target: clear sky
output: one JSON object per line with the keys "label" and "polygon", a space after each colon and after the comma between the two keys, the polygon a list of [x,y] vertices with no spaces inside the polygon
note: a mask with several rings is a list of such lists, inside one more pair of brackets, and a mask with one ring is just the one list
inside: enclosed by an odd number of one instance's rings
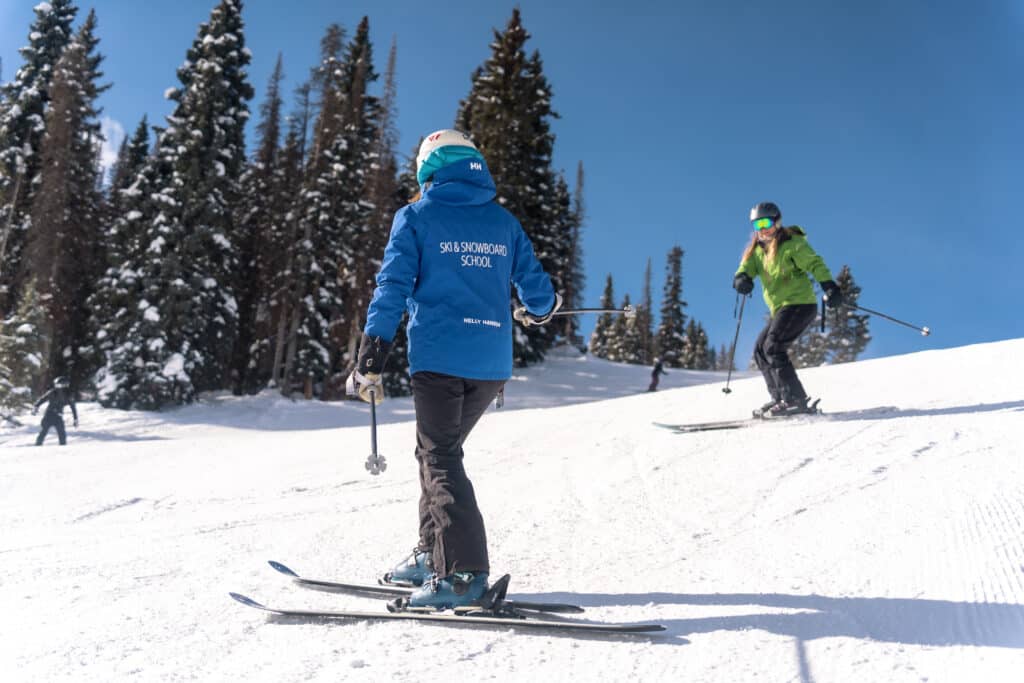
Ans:
{"label": "clear sky", "polygon": [[[661,298],[666,253],[676,243],[684,248],[684,293],[690,315],[703,322],[715,347],[731,341],[735,328],[732,274],[749,235],[748,210],[758,200],[778,202],[786,223],[800,224],[834,272],[847,263],[863,291],[860,304],[933,329],[931,338],[874,318],[868,357],[1024,336],[1020,267],[1024,241],[1024,118],[1024,3],[1019,0],[785,0],[768,3],[755,0],[639,0],[616,2],[519,0],[523,21],[532,36],[526,47],[540,51],[554,95],[555,162],[573,184],[578,160],[585,166],[587,305],[597,305],[606,274],[613,274],[617,294],[639,299],[647,258],[653,261],[655,303]],[[369,16],[377,69],[383,71],[392,38],[398,44],[398,124],[403,154],[426,132],[452,125],[459,100],[469,92],[471,71],[489,57],[492,29],[505,27],[514,3],[460,0],[437,4],[399,0],[302,1],[248,0],[244,12],[256,97],[250,105],[255,119],[275,57],[281,51],[290,87],[302,81],[317,59],[319,39],[331,21],[353,29],[363,15]],[[171,110],[162,93],[176,83],[175,70],[215,0],[160,1],[99,0],[81,4],[80,17],[95,6],[108,81],[114,84],[102,99],[110,130],[132,129],[144,113],[158,125]],[[33,0],[0,0],[0,49],[4,80],[13,77],[32,17]],[[758,288],[745,316],[736,363],[744,367],[766,311]]]}

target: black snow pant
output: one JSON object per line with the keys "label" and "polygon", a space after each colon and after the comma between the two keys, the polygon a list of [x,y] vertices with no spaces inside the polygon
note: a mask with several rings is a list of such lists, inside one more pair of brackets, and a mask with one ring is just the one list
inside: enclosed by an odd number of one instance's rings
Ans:
{"label": "black snow pant", "polygon": [[772,400],[797,401],[805,400],[807,396],[788,354],[788,348],[802,333],[815,318],[817,308],[816,304],[796,304],[780,308],[759,335],[756,342],[754,353],[755,363],[763,375]]}
{"label": "black snow pant", "polygon": [[466,474],[463,463],[463,443],[505,382],[467,379],[433,372],[417,372],[412,377],[412,381],[417,427],[416,457],[419,463],[421,494],[419,505],[420,548],[432,552],[433,565],[439,576],[449,576],[456,571],[489,572],[489,564],[485,528],[472,485]]}
{"label": "black snow pant", "polygon": [[41,446],[50,428],[55,426],[60,445],[66,445],[66,433],[65,424],[62,416],[45,413],[41,425],[41,431],[37,437],[36,442],[36,446]]}

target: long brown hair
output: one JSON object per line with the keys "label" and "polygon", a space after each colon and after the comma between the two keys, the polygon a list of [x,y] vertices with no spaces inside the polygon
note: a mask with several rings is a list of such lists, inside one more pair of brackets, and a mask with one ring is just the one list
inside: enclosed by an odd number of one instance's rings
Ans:
{"label": "long brown hair", "polygon": [[760,240],[760,234],[757,230],[753,234],[750,242],[745,249],[740,262],[746,262],[754,253],[759,245],[765,251],[768,263],[773,261],[780,245],[784,242],[788,240],[794,235],[801,235],[805,233],[794,225],[793,227],[781,227],[777,228],[775,234],[771,237],[766,246]]}

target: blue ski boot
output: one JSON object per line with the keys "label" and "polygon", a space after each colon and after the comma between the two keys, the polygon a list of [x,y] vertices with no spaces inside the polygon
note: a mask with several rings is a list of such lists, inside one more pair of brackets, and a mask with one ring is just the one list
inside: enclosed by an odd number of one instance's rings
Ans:
{"label": "blue ski boot", "polygon": [[408,586],[420,586],[434,574],[430,553],[417,547],[406,559],[401,562],[391,571],[384,575],[383,582],[389,584]]}
{"label": "blue ski boot", "polygon": [[488,573],[482,572],[457,572],[447,577],[439,577],[435,575],[420,588],[409,596],[408,606],[414,608],[454,609],[458,607],[471,606],[478,603],[488,590]]}

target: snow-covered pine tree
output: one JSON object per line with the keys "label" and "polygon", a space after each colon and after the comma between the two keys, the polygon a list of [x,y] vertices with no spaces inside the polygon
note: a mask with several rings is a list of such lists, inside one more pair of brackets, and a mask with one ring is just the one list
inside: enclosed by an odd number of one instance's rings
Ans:
{"label": "snow-covered pine tree", "polygon": [[299,243],[301,207],[299,203],[304,187],[309,125],[312,118],[311,83],[307,80],[296,89],[297,110],[290,116],[288,130],[280,157],[283,172],[281,193],[284,221],[275,227],[274,244],[278,245],[268,263],[270,270],[270,325],[272,332],[271,350],[272,356],[269,386],[280,388],[286,396],[291,392],[286,375],[286,352],[289,347],[290,333],[298,318],[295,314],[301,289],[305,284],[305,274],[297,271]]}
{"label": "snow-covered pine tree", "polygon": [[[619,340],[618,361],[633,364],[646,364],[645,355],[642,339],[642,332],[639,326],[639,315],[628,318],[624,315],[619,315],[622,321],[622,331]],[[623,299],[623,307],[630,305],[630,298],[628,294]]]}
{"label": "snow-covered pine tree", "polygon": [[[376,285],[376,275],[379,270],[395,213],[412,199],[418,190],[415,175],[415,153],[400,171],[397,155],[398,135],[396,127],[397,115],[397,86],[396,82],[397,44],[393,39],[385,72],[383,94],[380,101],[380,117],[378,125],[376,163],[369,180],[368,196],[375,209],[371,215],[371,232],[367,237],[363,258],[365,262],[364,287],[361,298],[365,303],[359,317],[360,331],[365,323],[366,306]],[[408,316],[403,316],[393,338],[384,380],[386,396],[405,396],[411,394],[411,381],[408,371],[408,343],[405,330]]]}
{"label": "snow-covered pine tree", "polygon": [[667,367],[681,368],[683,362],[686,316],[683,309],[688,305],[682,298],[682,261],[684,253],[683,249],[677,245],[672,248],[667,255],[666,278],[663,290],[663,298],[660,310],[660,322],[655,335],[656,353]]}
{"label": "snow-covered pine tree", "polygon": [[700,370],[709,369],[709,355],[707,335],[701,324],[691,317],[686,326],[680,360],[682,367],[689,369],[695,369]]}
{"label": "snow-covered pine tree", "polygon": [[346,323],[346,298],[358,279],[356,267],[360,239],[368,235],[372,207],[366,200],[366,173],[374,163],[375,141],[379,102],[367,94],[367,86],[378,77],[373,68],[368,20],[364,17],[347,49],[344,45],[344,30],[338,25],[330,25],[321,43],[321,64],[314,70],[313,82],[320,97],[320,108],[315,128],[312,154],[301,199],[302,211],[296,262],[301,273],[309,273],[297,289],[286,361],[286,392],[291,382],[301,382],[306,397],[312,397],[317,384],[326,379],[340,354],[337,349],[347,347],[352,326]]}
{"label": "snow-covered pine tree", "polygon": [[[586,217],[584,193],[585,178],[583,162],[579,161],[577,166],[576,183],[573,194],[571,213],[568,217],[570,221],[569,229],[567,274],[563,282],[563,309],[577,309],[583,306],[583,293],[586,283],[582,233]],[[581,349],[585,348],[583,340],[579,333],[579,316],[564,316],[564,326],[561,333],[571,346]]]}
{"label": "snow-covered pine tree", "polygon": [[[599,358],[609,358],[611,347],[614,322],[613,313],[604,313],[599,315],[589,341],[588,348],[592,355]],[[609,273],[606,278],[606,282],[599,306],[604,309],[611,309],[615,307],[613,276]]]}
{"label": "snow-covered pine tree", "polygon": [[[144,216],[147,209],[156,166],[150,166],[149,149],[149,126],[144,116],[126,143],[114,169],[107,204],[108,209],[104,238],[104,255],[106,268],[87,304],[91,313],[89,328],[97,357],[94,364],[100,367],[94,380],[97,386],[109,390],[116,386],[133,384],[130,379],[137,371],[133,357],[123,356],[124,366],[116,370],[110,361],[116,345],[130,342],[129,332],[134,320],[134,309],[141,295],[139,270],[146,256],[141,243],[145,230]],[[98,397],[106,405],[112,405],[101,390]],[[118,407],[130,407],[129,399]]]}
{"label": "snow-covered pine tree", "polygon": [[636,311],[636,324],[639,335],[639,341],[642,355],[640,363],[651,364],[655,356],[654,347],[653,324],[652,267],[651,259],[648,257],[644,275],[643,293],[641,302]]}
{"label": "snow-covered pine tree", "polygon": [[71,0],[51,0],[37,4],[34,10],[36,17],[29,29],[29,44],[19,50],[24,62],[11,83],[3,85],[2,107],[0,111],[0,315],[11,312],[19,300],[19,278],[25,274],[21,264],[23,248],[30,221],[32,200],[38,188],[38,176],[41,164],[40,144],[45,130],[45,116],[50,97],[50,86],[58,59],[72,38],[72,25],[78,10]]}
{"label": "snow-covered pine tree", "polygon": [[201,24],[183,65],[177,71],[181,87],[169,90],[166,96],[177,104],[136,187],[143,193],[139,220],[143,228],[134,272],[140,292],[119,331],[124,335],[111,341],[113,349],[102,378],[101,399],[111,404],[152,409],[193,400],[198,391],[225,387],[232,347],[237,330],[237,304],[233,289],[237,261],[234,244],[234,214],[239,194],[239,178],[245,161],[244,126],[249,117],[247,102],[253,95],[245,72],[251,56],[245,45],[240,0],[223,0],[212,10],[209,21]]}
{"label": "snow-covered pine tree", "polygon": [[149,128],[147,118],[144,114],[131,136],[123,139],[117,158],[111,170],[108,203],[115,216],[120,214],[121,193],[133,183],[138,173],[144,165],[149,153]]}
{"label": "snow-covered pine tree", "polygon": [[39,294],[47,313],[45,364],[51,374],[69,376],[74,386],[80,386],[92,373],[97,355],[87,332],[89,315],[86,303],[102,271],[103,241],[99,239],[99,224],[102,218],[101,173],[98,163],[99,140],[101,136],[96,99],[107,86],[99,85],[101,56],[96,53],[96,15],[91,11],[56,64],[50,87],[50,102],[46,117],[45,133],[41,143],[41,166],[31,208],[31,223],[26,239],[22,280],[35,276]]}
{"label": "snow-covered pine tree", "polygon": [[723,343],[720,347],[717,356],[717,363],[714,369],[723,371],[736,370],[734,355],[734,353],[731,347]]}
{"label": "snow-covered pine tree", "polygon": [[0,378],[0,409],[8,413],[20,411],[31,406],[33,394],[42,387],[42,382],[48,371],[44,358],[45,350],[48,344],[45,338],[45,330],[48,326],[47,313],[36,290],[35,281],[31,278],[22,289],[22,296],[16,311],[0,324],[0,367],[2,371]]}
{"label": "snow-covered pine tree", "polygon": [[[550,119],[558,117],[551,107],[551,89],[544,74],[540,55],[535,50],[528,58],[523,48],[530,35],[522,25],[519,8],[515,8],[503,33],[495,30],[491,56],[473,73],[470,93],[461,101],[455,127],[468,133],[484,155],[497,186],[497,201],[515,215],[531,240],[538,258],[559,292],[566,286],[556,275],[567,272],[558,261],[571,250],[562,245],[572,236],[564,233],[568,222],[554,219],[559,202],[557,177],[551,168],[554,137],[550,130]],[[518,366],[542,360],[553,339],[552,326],[524,328],[516,326],[514,336],[514,361]]]}
{"label": "snow-covered pine tree", "polygon": [[[554,190],[545,208],[549,216],[545,222],[550,226],[555,237],[552,241],[550,262],[554,270],[548,272],[556,291],[562,292],[573,287],[573,259],[574,255],[573,236],[576,219],[572,207],[572,198],[564,174],[558,173],[554,178]],[[561,319],[552,324],[543,326],[545,349],[557,343],[568,343],[572,330],[566,336],[566,327]],[[564,320],[572,320],[576,316],[566,316]],[[568,308],[565,304],[563,294],[563,307]]]}
{"label": "snow-covered pine tree", "polygon": [[284,78],[282,58],[279,54],[268,83],[266,98],[260,108],[260,120],[257,126],[257,147],[240,180],[241,196],[234,242],[238,252],[238,264],[234,286],[238,303],[238,333],[232,355],[232,390],[237,395],[256,391],[269,381],[271,327],[269,302],[274,284],[274,260],[285,245],[277,238],[285,221],[289,204],[282,201],[283,168],[280,157],[283,100],[281,94],[281,84]]}
{"label": "snow-covered pine tree", "polygon": [[[856,309],[847,306],[843,306],[836,310],[827,311],[828,324],[826,342],[830,363],[835,364],[855,361],[864,350],[871,339],[869,328],[869,315],[858,313]],[[843,265],[836,278],[836,284],[840,287],[844,302],[857,305],[861,290],[854,280],[849,266]]]}
{"label": "snow-covered pine tree", "polygon": [[[337,208],[342,230],[338,253],[343,308],[331,335],[333,346],[341,352],[331,368],[340,368],[341,373],[334,384],[340,387],[349,369],[355,366],[357,345],[364,326],[366,312],[374,286],[374,277],[379,269],[391,217],[396,209],[394,193],[397,165],[387,147],[381,124],[385,115],[380,98],[369,94],[370,85],[380,77],[373,66],[373,51],[370,39],[368,18],[364,16],[357,27],[344,59],[346,109],[343,132],[334,147],[335,162],[340,165],[338,179],[345,192]],[[394,98],[394,81],[390,82],[392,105]],[[390,134],[392,148],[397,135],[392,130]],[[380,228],[386,221],[387,229]]]}
{"label": "snow-covered pine tree", "polygon": [[314,127],[311,152],[304,183],[296,208],[299,215],[297,241],[294,248],[295,280],[291,285],[292,301],[289,307],[289,321],[281,391],[288,396],[296,385],[301,386],[305,396],[312,398],[315,383],[326,377],[330,367],[330,354],[326,344],[328,338],[330,317],[339,314],[342,306],[337,275],[337,262],[328,245],[337,244],[339,228],[332,216],[333,198],[330,193],[334,171],[330,150],[344,125],[344,101],[342,77],[342,54],[345,36],[344,28],[337,24],[330,24],[321,40],[321,60],[312,73],[312,85],[318,98],[319,110]]}
{"label": "snow-covered pine tree", "polygon": [[789,354],[795,368],[817,367],[826,362],[827,354],[827,346],[826,335],[820,331],[820,312],[814,320],[801,334],[790,348]]}
{"label": "snow-covered pine tree", "polygon": [[[607,360],[618,362],[624,362],[626,326],[627,321],[624,315],[620,314],[614,314],[612,325],[608,335],[607,354]],[[629,295],[625,294],[622,305],[629,304]]]}

